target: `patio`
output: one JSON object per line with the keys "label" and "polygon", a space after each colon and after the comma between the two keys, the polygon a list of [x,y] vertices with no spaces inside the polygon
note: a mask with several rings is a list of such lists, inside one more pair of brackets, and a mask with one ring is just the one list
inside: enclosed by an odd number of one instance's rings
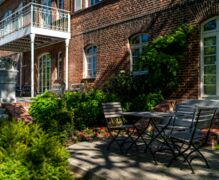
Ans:
{"label": "patio", "polygon": [[219,155],[219,151],[213,150],[208,147],[203,150],[204,154],[207,158],[211,167],[210,170],[206,168],[204,162],[197,159],[193,163],[196,174],[191,174],[191,171],[187,165],[183,165],[179,160],[173,163],[172,167],[168,168],[164,165],[168,162],[169,157],[164,154],[159,154],[157,158],[158,160],[158,164],[156,167],[153,163],[151,155],[149,153],[137,152],[134,147],[131,152],[127,155],[121,155],[119,149],[114,143],[109,151],[106,150],[107,145],[107,141],[95,141],[93,142],[82,142],[68,147],[68,150],[71,154],[71,158],[69,158],[70,165],[73,172],[79,174],[82,179],[124,179],[129,180],[136,179],[177,179],[181,180],[188,179],[219,179],[219,163],[218,159]]}

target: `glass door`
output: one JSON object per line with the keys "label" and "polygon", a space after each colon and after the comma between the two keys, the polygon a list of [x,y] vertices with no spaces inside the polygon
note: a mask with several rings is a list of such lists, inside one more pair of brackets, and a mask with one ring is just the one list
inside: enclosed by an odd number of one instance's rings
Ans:
{"label": "glass door", "polygon": [[42,58],[39,59],[38,72],[39,88],[39,93],[43,93],[44,91],[52,89],[51,88],[51,56],[50,54],[46,54],[40,57]]}

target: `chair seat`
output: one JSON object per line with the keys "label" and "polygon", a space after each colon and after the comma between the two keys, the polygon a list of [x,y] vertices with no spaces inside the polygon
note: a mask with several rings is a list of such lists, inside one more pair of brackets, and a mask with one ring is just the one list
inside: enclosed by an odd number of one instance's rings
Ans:
{"label": "chair seat", "polygon": [[109,126],[108,128],[112,130],[117,130],[128,129],[136,127],[133,125],[119,125],[117,126]]}
{"label": "chair seat", "polygon": [[[187,131],[183,132],[180,132],[174,133],[170,135],[170,138],[181,141],[189,143],[191,141],[192,133]],[[200,133],[199,131],[195,133],[193,138],[192,141],[194,143],[200,142],[204,137],[203,133],[202,135],[201,132]]]}
{"label": "chair seat", "polygon": [[[169,130],[170,129],[181,131],[190,129],[188,128],[190,127],[180,126],[169,125],[165,128]],[[159,128],[163,128],[167,125],[162,124],[158,124],[157,127]]]}

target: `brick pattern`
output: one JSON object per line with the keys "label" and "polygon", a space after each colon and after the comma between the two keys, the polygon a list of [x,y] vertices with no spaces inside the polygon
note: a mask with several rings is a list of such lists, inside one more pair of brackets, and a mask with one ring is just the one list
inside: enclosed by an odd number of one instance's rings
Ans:
{"label": "brick pattern", "polygon": [[70,64],[69,79],[70,83],[86,81],[83,78],[83,49],[89,44],[94,44],[98,47],[97,60],[97,76],[96,80],[91,82],[97,87],[101,87],[104,81],[109,78],[112,74],[124,69],[128,71],[130,66],[129,62],[130,56],[128,40],[132,35],[143,32],[150,34],[153,38],[170,32],[175,28],[184,23],[190,23],[194,25],[196,30],[189,39],[191,44],[187,51],[186,58],[180,62],[180,70],[179,75],[180,87],[170,95],[170,98],[184,99],[191,98],[198,98],[200,95],[200,87],[199,89],[200,80],[200,24],[205,20],[219,14],[219,2],[214,0],[204,1],[197,1],[193,0],[189,1],[183,0],[178,0],[174,1],[168,0],[160,1],[146,0],[128,0],[118,1],[115,0],[111,1],[106,1],[96,6],[79,11],[72,14],[71,24],[72,36],[70,47],[70,61],[74,61],[74,64]]}
{"label": "brick pattern", "polygon": [[[188,48],[186,56],[180,63],[179,80],[180,84],[179,89],[170,94],[170,98],[175,99],[179,99],[196,98],[200,97],[200,90],[199,86],[200,82],[200,24],[204,21],[219,14],[219,1],[215,0],[201,1],[193,0],[161,0],[157,1],[151,0],[106,0],[92,7],[86,8],[77,12],[73,12],[73,1],[69,0],[65,0],[65,9],[72,10],[71,19],[71,33],[72,35],[69,47],[69,84],[84,82],[96,87],[102,87],[103,83],[113,74],[117,73],[121,70],[129,71],[130,65],[130,57],[129,38],[138,33],[147,33],[154,37],[166,34],[170,32],[175,28],[184,23],[190,23],[194,25],[196,30],[188,39],[191,44]],[[93,44],[97,46],[97,77],[93,80],[88,80],[83,78],[84,62],[84,49],[88,44]],[[38,58],[44,53],[48,52],[52,54],[52,71],[53,83],[56,79],[56,60],[58,52],[61,51],[65,54],[65,42],[36,50],[35,55],[35,67],[36,71],[35,76],[35,87],[37,90],[37,78]],[[30,52],[24,53],[23,84],[30,84]],[[0,16],[8,9],[15,9],[20,1],[18,0],[13,1],[9,0],[3,3],[0,7]],[[65,76],[65,57],[63,57],[63,81]],[[53,6],[56,6],[55,0],[53,0]],[[5,55],[1,51],[0,56]],[[30,0],[25,0],[26,4]]]}
{"label": "brick pattern", "polygon": [[6,111],[12,119],[13,118],[14,118],[19,121],[20,120],[24,121],[24,122],[28,123],[32,122],[32,117],[29,115],[28,110],[27,110],[30,105],[30,103],[24,102],[20,103],[16,103],[8,104],[2,104],[2,107],[6,109]]}

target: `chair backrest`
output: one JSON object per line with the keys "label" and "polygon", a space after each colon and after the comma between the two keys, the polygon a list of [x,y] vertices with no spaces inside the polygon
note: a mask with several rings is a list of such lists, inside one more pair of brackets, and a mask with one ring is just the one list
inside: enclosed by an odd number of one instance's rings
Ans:
{"label": "chair backrest", "polygon": [[176,107],[175,112],[174,125],[174,126],[178,126],[184,128],[182,127],[187,128],[192,128],[194,119],[196,114],[197,107],[195,106],[190,106],[186,104],[177,104]]}
{"label": "chair backrest", "polygon": [[210,130],[212,126],[215,114],[216,114],[217,108],[218,107],[198,107],[197,113],[196,113],[194,121],[194,125],[192,129],[192,136],[191,138],[192,140],[196,132],[201,130],[199,129],[204,129],[206,130],[205,141],[206,143],[208,138],[208,137],[210,133]]}
{"label": "chair backrest", "polygon": [[111,118],[115,118],[124,116],[122,114],[122,108],[120,102],[109,102],[107,103],[102,103],[103,111],[104,111],[104,115],[106,119]]}

